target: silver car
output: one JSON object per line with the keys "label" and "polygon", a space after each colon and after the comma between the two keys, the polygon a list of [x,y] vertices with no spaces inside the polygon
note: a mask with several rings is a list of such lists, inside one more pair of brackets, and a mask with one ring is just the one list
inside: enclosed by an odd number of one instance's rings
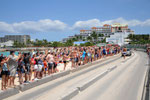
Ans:
{"label": "silver car", "polygon": [[125,56],[123,55],[127,56],[131,56],[132,54],[130,49],[128,48],[126,52],[122,52],[122,56]]}

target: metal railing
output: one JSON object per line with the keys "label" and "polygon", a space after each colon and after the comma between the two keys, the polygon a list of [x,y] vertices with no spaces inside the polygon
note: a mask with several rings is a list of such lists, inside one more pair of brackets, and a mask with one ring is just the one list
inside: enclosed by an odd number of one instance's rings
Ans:
{"label": "metal railing", "polygon": [[128,48],[137,48],[142,49],[146,49],[147,45],[146,47],[146,44],[127,44],[123,46],[126,46]]}
{"label": "metal railing", "polygon": [[[150,88],[150,55],[148,55],[148,65],[145,77],[144,82],[142,95],[141,100],[149,100]],[[138,51],[146,52],[147,46],[142,44],[127,44],[129,45],[124,45],[128,48],[136,48],[137,52]]]}
{"label": "metal railing", "polygon": [[144,83],[142,96],[141,100],[149,100],[149,95],[150,93],[149,89],[150,91],[150,55],[148,61],[148,66],[146,74]]}

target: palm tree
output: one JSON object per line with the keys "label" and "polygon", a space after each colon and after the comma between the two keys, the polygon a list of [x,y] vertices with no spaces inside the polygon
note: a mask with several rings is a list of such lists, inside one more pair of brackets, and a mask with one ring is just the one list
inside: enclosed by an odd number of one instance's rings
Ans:
{"label": "palm tree", "polygon": [[31,40],[29,38],[27,41],[27,44],[30,44],[31,42]]}
{"label": "palm tree", "polygon": [[90,36],[88,36],[87,39],[88,41],[92,41],[92,37]]}
{"label": "palm tree", "polygon": [[79,39],[82,40],[82,36],[80,34]]}
{"label": "palm tree", "polygon": [[91,35],[97,42],[98,37],[97,33],[94,31],[93,32]]}
{"label": "palm tree", "polygon": [[104,34],[98,34],[98,37],[104,37]]}
{"label": "palm tree", "polygon": [[78,41],[79,40],[79,36],[76,36],[76,40]]}
{"label": "palm tree", "polygon": [[38,40],[39,39],[35,39],[36,43]]}
{"label": "palm tree", "polygon": [[48,42],[46,39],[43,39],[43,45],[46,46],[47,46]]}

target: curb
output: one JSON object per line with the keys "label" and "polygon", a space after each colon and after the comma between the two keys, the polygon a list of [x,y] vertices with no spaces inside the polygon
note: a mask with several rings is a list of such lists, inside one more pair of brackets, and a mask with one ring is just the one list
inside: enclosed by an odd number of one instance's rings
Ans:
{"label": "curb", "polygon": [[114,66],[108,69],[109,73],[110,72],[116,68],[118,67],[116,66]]}
{"label": "curb", "polygon": [[17,88],[11,88],[5,91],[0,91],[0,100],[2,100],[3,99],[11,96],[19,93],[19,89]]}
{"label": "curb", "polygon": [[78,67],[74,69],[71,70],[71,73],[84,69],[86,66],[81,66],[79,67]]}
{"label": "curb", "polygon": [[68,71],[65,71],[57,73],[52,74],[52,80],[62,77],[66,75],[70,74],[70,70],[66,70]]}
{"label": "curb", "polygon": [[84,90],[93,84],[97,81],[102,78],[107,74],[112,71],[116,68],[118,67],[116,66],[114,66],[110,68],[100,74],[99,74],[93,78],[85,82],[80,84],[80,85],[75,88],[71,90],[66,94],[63,96],[62,96],[60,100],[69,100],[75,96],[80,92]]}
{"label": "curb", "polygon": [[105,71],[102,73],[91,79],[86,82],[85,82],[77,87],[79,90],[79,91],[83,91],[84,90],[93,84],[97,81],[108,73],[107,69],[106,71]]}
{"label": "curb", "polygon": [[108,73],[107,69],[105,72],[104,70],[104,72],[89,80],[81,84],[75,88],[70,90],[68,90],[70,91],[66,93],[58,100],[69,100],[75,96],[80,92],[84,90],[93,84],[97,81]]}
{"label": "curb", "polygon": [[48,82],[53,80],[53,77],[52,76],[49,76],[45,77],[41,78],[43,79],[37,80],[38,85],[35,86],[37,86]]}
{"label": "curb", "polygon": [[58,73],[56,73],[50,76],[44,77],[41,79],[30,83],[21,85],[19,86],[19,90],[22,91],[22,92],[35,87],[48,82],[56,79],[64,76],[70,74],[70,70],[67,71]]}
{"label": "curb", "polygon": [[60,100],[69,100],[78,94],[79,92],[78,88],[75,88],[73,89],[68,92],[63,96],[62,96]]}

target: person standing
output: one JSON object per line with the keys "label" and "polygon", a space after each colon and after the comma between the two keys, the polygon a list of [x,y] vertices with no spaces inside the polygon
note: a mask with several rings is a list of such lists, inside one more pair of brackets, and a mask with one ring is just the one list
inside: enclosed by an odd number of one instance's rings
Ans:
{"label": "person standing", "polygon": [[58,58],[57,54],[54,54],[54,73],[58,72],[59,70],[58,71],[57,66],[59,62],[59,58]]}
{"label": "person standing", "polygon": [[31,57],[30,66],[31,64],[30,68],[30,72],[29,79],[31,82],[32,75],[33,71],[34,73],[34,79],[32,79],[32,82],[36,77],[36,69],[34,69],[36,63],[35,58],[36,54],[33,54],[32,59]]}
{"label": "person standing", "polygon": [[47,66],[48,65],[45,57],[43,62],[44,66],[44,74],[46,77],[46,73],[48,69]]}
{"label": "person standing", "polygon": [[86,50],[84,49],[82,54],[83,66],[86,62],[86,57],[85,59],[86,55]]}
{"label": "person standing", "polygon": [[106,50],[104,46],[102,53],[103,51],[103,57],[107,56],[106,55]]}
{"label": "person standing", "polygon": [[19,83],[22,84],[23,82],[23,77],[25,72],[25,68],[23,58],[22,56],[18,61],[18,65],[17,70],[19,78]]}
{"label": "person standing", "polygon": [[[0,63],[2,62],[1,61],[2,61],[4,57],[2,53],[1,55],[0,57]],[[0,69],[1,67],[1,63],[0,65]]]}
{"label": "person standing", "polygon": [[2,61],[4,57],[2,53],[0,57],[0,63]]}
{"label": "person standing", "polygon": [[48,75],[52,74],[53,73],[54,63],[54,58],[53,53],[48,52],[48,54],[46,58],[46,59],[48,62]]}
{"label": "person standing", "polygon": [[122,53],[123,51],[124,60],[126,58],[126,54],[127,50],[124,46]]}
{"label": "person standing", "polygon": [[[30,58],[30,54],[29,53],[25,53],[24,55],[24,59],[25,71],[25,83],[28,83],[29,81],[30,67],[30,60],[31,62]],[[31,78],[30,79],[31,81]]]}
{"label": "person standing", "polygon": [[0,64],[2,67],[0,68],[0,72],[2,76],[2,83],[1,90],[6,90],[6,88],[8,84],[9,68],[9,66],[7,64],[8,61],[7,58],[3,58]]}
{"label": "person standing", "polygon": [[21,54],[18,55],[18,58],[15,54],[15,51],[10,51],[10,55],[8,57],[8,64],[10,72],[10,84],[8,84],[12,87],[16,86],[15,85],[14,82],[16,74],[16,71],[18,64],[17,65],[18,60],[21,56]]}
{"label": "person standing", "polygon": [[37,74],[37,78],[40,79],[43,77],[43,73],[44,65],[41,57],[39,57],[38,62],[38,67]]}
{"label": "person standing", "polygon": [[68,57],[66,53],[64,53],[63,56],[64,70],[66,69],[67,61]]}
{"label": "person standing", "polygon": [[70,54],[70,59],[72,64],[71,68],[75,68],[75,55],[76,53],[73,47],[72,50]]}

